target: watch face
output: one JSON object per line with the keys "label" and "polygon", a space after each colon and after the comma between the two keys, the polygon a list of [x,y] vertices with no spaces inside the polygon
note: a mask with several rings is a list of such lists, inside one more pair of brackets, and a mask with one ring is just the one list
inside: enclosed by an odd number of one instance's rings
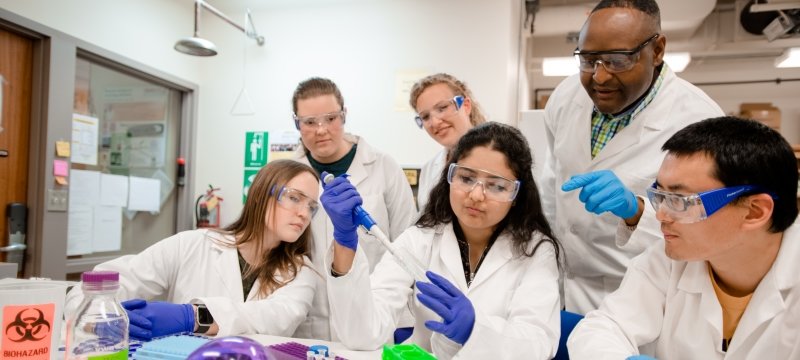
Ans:
{"label": "watch face", "polygon": [[198,306],[198,324],[202,325],[206,325],[210,326],[213,322],[213,318],[210,313],[208,309],[204,306]]}

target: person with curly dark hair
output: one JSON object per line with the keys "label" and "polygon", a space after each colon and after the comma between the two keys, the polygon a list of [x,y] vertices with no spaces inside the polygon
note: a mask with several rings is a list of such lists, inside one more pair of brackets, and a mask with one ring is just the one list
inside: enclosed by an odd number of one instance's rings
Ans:
{"label": "person with curly dark hair", "polygon": [[[390,338],[404,309],[410,307],[416,319],[410,341],[432,352],[440,359],[465,358],[551,359],[556,351],[560,334],[559,263],[561,248],[543,214],[537,187],[532,175],[532,156],[527,142],[519,130],[507,125],[490,122],[475,127],[461,137],[431,194],[430,201],[416,225],[406,230],[393,244],[411,254],[428,270],[426,279],[416,279],[386,253],[370,277],[366,258],[357,239],[346,236],[336,237],[331,257],[325,260],[332,319],[342,342],[351,349],[368,350],[377,349]],[[321,202],[329,214],[338,233],[345,235],[355,232],[354,208],[362,203],[359,194],[345,177],[338,177],[324,186]]]}

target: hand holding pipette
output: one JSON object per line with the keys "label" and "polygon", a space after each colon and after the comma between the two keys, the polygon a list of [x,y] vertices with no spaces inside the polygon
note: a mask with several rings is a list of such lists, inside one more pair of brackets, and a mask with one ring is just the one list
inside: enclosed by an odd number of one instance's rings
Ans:
{"label": "hand holding pipette", "polygon": [[378,239],[381,243],[395,258],[398,263],[417,281],[429,281],[425,275],[425,267],[406,249],[394,246],[367,212],[361,207],[362,201],[360,196],[355,188],[344,175],[337,178],[331,174],[324,172],[322,174],[324,191],[321,197],[322,204],[334,224],[334,239],[340,244],[355,251],[357,247],[358,239],[356,228],[360,225],[369,234]]}

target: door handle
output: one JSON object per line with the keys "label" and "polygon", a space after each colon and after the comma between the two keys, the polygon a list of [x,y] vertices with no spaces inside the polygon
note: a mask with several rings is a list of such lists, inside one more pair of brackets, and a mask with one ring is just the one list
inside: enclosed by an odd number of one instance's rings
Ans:
{"label": "door handle", "polygon": [[27,249],[26,240],[27,216],[27,207],[22,203],[9,203],[6,207],[6,223],[7,233],[8,245],[4,247],[0,248],[0,253],[9,253],[5,257],[6,262],[18,264],[18,272],[22,270],[25,258],[25,249]]}
{"label": "door handle", "polygon": [[21,251],[25,250],[28,247],[24,244],[13,244],[4,247],[0,247],[0,252],[4,252]]}

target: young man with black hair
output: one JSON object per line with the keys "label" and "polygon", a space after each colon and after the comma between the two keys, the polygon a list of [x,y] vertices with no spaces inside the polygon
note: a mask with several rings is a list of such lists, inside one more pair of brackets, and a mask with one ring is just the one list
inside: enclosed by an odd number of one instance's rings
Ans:
{"label": "young man with black hair", "polygon": [[800,224],[796,223],[798,211],[796,196],[798,180],[795,157],[790,146],[779,133],[757,122],[730,117],[719,117],[705,120],[689,126],[673,135],[661,148],[667,152],[654,184],[646,191],[661,227],[664,239],[633,260],[618,290],[606,297],[599,309],[588,313],[573,332],[568,341],[570,357],[574,359],[621,359],[638,354],[641,346],[651,343],[657,359],[800,359],[800,260]]}

